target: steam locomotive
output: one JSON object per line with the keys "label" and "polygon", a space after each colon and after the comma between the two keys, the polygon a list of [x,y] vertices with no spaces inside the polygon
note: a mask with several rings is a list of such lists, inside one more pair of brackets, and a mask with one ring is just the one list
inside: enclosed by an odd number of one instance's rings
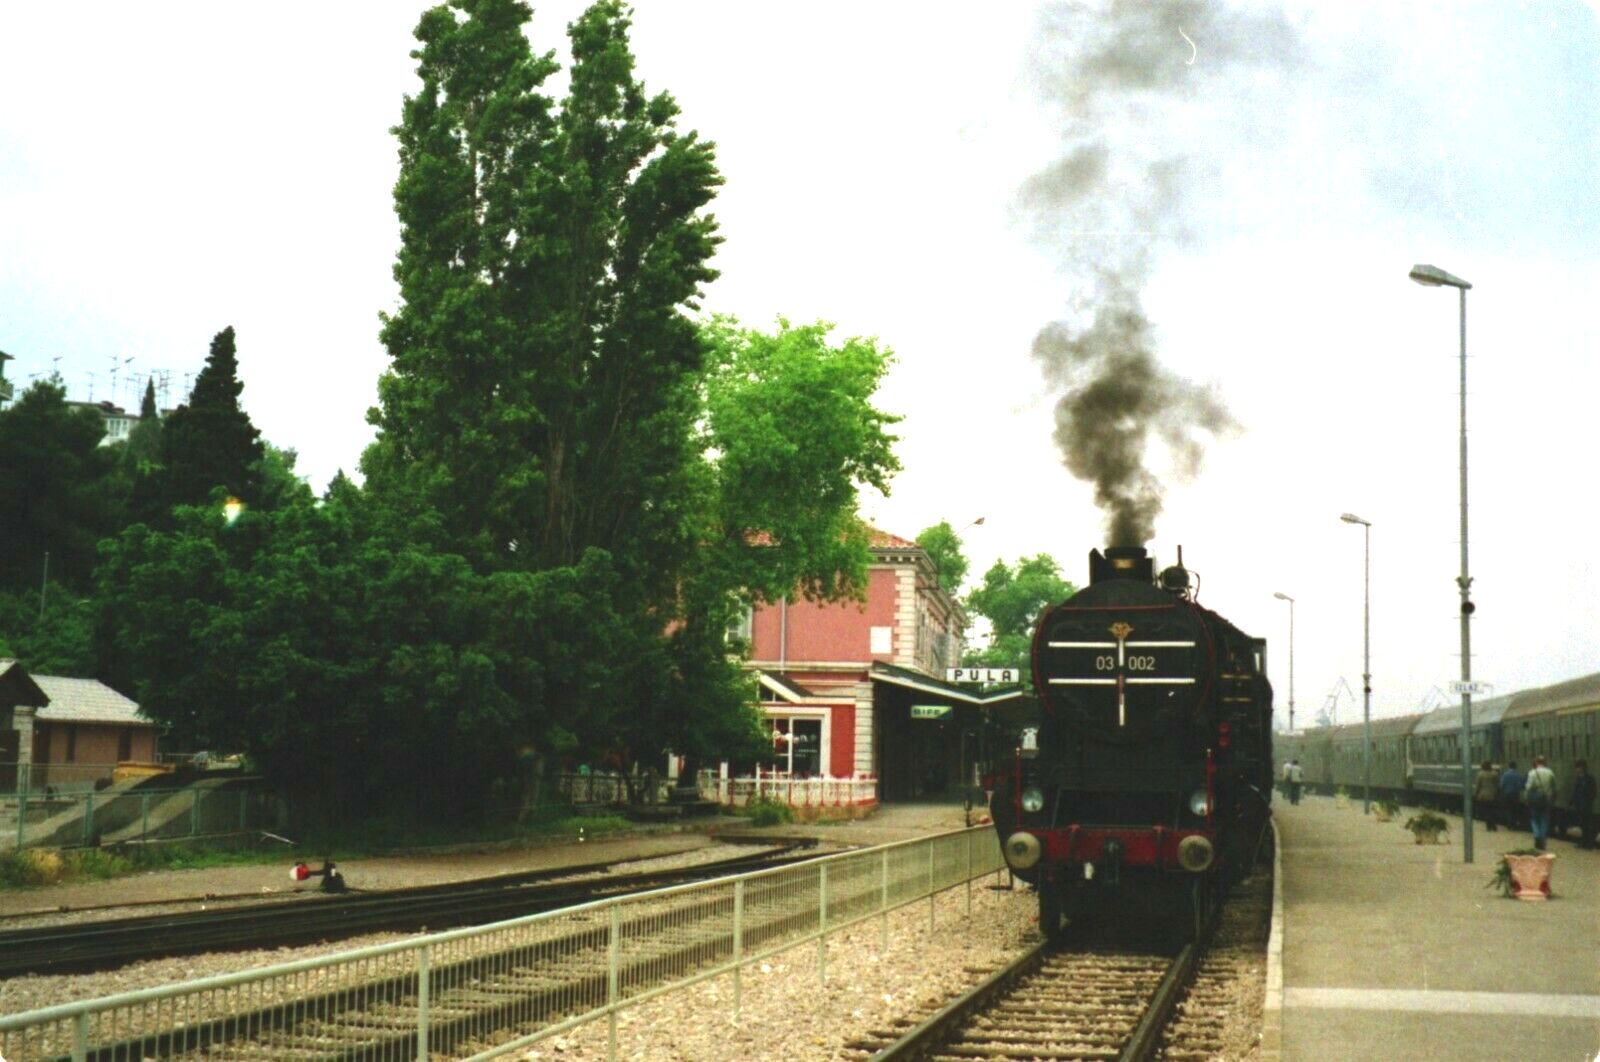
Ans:
{"label": "steam locomotive", "polygon": [[1155,575],[1154,562],[1140,546],[1091,551],[1089,586],[1045,611],[1036,626],[1031,655],[1034,682],[1042,707],[1039,725],[1022,731],[1011,763],[1000,770],[990,810],[1009,866],[1038,890],[1041,930],[1053,940],[1064,935],[1063,919],[1079,924],[1108,920],[1168,926],[1175,935],[1192,934],[1234,878],[1248,870],[1269,816],[1272,786],[1271,691],[1265,672],[1265,644],[1197,603],[1190,573],[1179,564]]}

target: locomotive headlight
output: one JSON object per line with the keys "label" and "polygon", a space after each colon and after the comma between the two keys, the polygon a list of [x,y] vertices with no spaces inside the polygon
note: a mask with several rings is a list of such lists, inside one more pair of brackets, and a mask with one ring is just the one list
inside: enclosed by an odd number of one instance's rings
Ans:
{"label": "locomotive headlight", "polygon": [[1208,793],[1204,788],[1193,791],[1190,796],[1188,802],[1189,811],[1196,817],[1205,817],[1210,810]]}
{"label": "locomotive headlight", "polygon": [[1042,791],[1037,787],[1030,786],[1024,790],[1021,796],[1021,804],[1024,811],[1030,813],[1036,813],[1042,810],[1044,803],[1044,797]]}

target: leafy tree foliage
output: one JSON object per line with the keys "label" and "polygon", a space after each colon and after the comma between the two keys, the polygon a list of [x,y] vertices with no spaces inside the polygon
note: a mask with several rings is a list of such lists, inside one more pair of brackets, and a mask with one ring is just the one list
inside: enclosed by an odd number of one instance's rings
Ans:
{"label": "leafy tree foliage", "polygon": [[142,399],[139,420],[130,433],[124,448],[124,459],[132,474],[147,474],[159,467],[161,452],[162,424],[156,402],[153,378],[147,381],[147,386]]}
{"label": "leafy tree foliage", "polygon": [[49,675],[82,676],[92,674],[94,663],[92,643],[93,604],[91,599],[77,596],[60,588],[45,595],[45,606],[41,612],[38,588],[31,592],[0,593],[0,656],[23,660],[30,672]]}
{"label": "leafy tree foliage", "polygon": [[38,590],[44,578],[45,554],[49,554],[49,583],[82,593],[91,586],[97,541],[121,524],[124,499],[116,473],[115,455],[99,445],[104,433],[104,420],[93,411],[66,406],[64,387],[56,380],[40,380],[28,388],[14,404],[0,411],[0,582],[0,590]]}
{"label": "leafy tree foliage", "polygon": [[962,550],[962,542],[959,536],[947,521],[941,521],[919,533],[915,540],[929,555],[934,566],[939,585],[952,594],[958,590],[968,571],[969,563]]}
{"label": "leafy tree foliage", "polygon": [[870,339],[850,338],[830,346],[828,324],[793,326],[781,319],[774,333],[739,328],[732,320],[718,318],[706,328],[714,356],[705,386],[704,445],[708,452],[706,526],[696,575],[701,607],[709,607],[714,595],[728,596],[742,604],[794,594],[828,600],[864,595],[869,532],[856,516],[858,490],[868,484],[887,494],[891,475],[899,469],[889,428],[900,419],[876,409],[871,400],[893,357]]}
{"label": "leafy tree foliage", "polygon": [[991,631],[989,646],[967,653],[964,662],[967,666],[992,667],[1023,667],[1029,658],[1033,628],[1045,608],[1073,594],[1076,589],[1061,577],[1058,564],[1047,553],[1019,559],[1013,567],[998,560],[984,575],[982,584],[965,598],[968,609],[988,621]]}
{"label": "leafy tree foliage", "polygon": [[671,571],[692,545],[670,499],[687,488],[695,392],[706,351],[686,310],[714,273],[707,264],[716,242],[713,219],[701,212],[720,183],[709,144],[675,130],[676,104],[665,93],[649,97],[634,77],[624,8],[611,0],[595,4],[571,25],[570,93],[560,102],[538,91],[556,66],[550,55],[534,55],[522,31],[531,13],[516,0],[465,0],[428,11],[417,28],[420,92],[407,100],[399,127],[401,174],[394,193],[403,239],[395,270],[403,301],[382,332],[394,363],[380,383],[380,407],[369,415],[381,434],[362,462],[370,484],[441,515],[444,530],[480,567],[538,569],[574,565],[592,547],[607,551],[639,591],[660,601],[674,593]]}
{"label": "leafy tree foliage", "polygon": [[258,465],[264,455],[259,433],[238,402],[244,385],[238,378],[235,334],[231,325],[214,336],[205,366],[198,376],[188,402],[178,407],[166,421],[161,430],[161,467],[154,496],[143,516],[165,524],[167,510],[176,505],[201,505],[210,501],[215,490],[253,504],[259,500],[261,481]]}

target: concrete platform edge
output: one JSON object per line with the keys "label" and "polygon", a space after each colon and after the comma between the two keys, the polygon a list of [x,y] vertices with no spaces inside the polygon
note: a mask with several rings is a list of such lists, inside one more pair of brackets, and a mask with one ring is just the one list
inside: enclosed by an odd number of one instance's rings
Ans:
{"label": "concrete platform edge", "polygon": [[1284,920],[1282,856],[1282,846],[1275,819],[1271,821],[1274,844],[1274,876],[1271,924],[1268,944],[1265,993],[1259,1058],[1266,1062],[1279,1062],[1282,1057],[1282,1017],[1284,994],[1282,953]]}

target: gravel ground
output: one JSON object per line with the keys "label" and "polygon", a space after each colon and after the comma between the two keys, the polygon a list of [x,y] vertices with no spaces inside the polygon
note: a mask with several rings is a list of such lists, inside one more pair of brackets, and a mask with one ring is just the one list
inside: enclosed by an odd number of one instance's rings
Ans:
{"label": "gravel ground", "polygon": [[[880,921],[875,917],[828,938],[826,985],[818,985],[818,947],[814,940],[750,965],[744,972],[740,1015],[733,1015],[733,977],[726,974],[623,1011],[618,1017],[618,1058],[666,1062],[761,1059],[765,1061],[862,1058],[849,1045],[870,1030],[912,1026],[1004,964],[1037,937],[1035,899],[1025,888],[997,892],[988,886],[1005,880],[1003,875],[980,879],[972,885],[973,917],[966,917],[966,889],[958,886],[935,900],[934,926],[930,932],[927,901],[917,901],[889,915],[888,951],[880,952]],[[592,1060],[607,1057],[607,1022],[601,1020],[541,1042],[512,1058]]]}
{"label": "gravel ground", "polygon": [[[194,909],[201,897],[249,894],[276,901],[298,895],[313,903],[321,896],[314,885],[292,886],[286,872],[296,856],[287,854],[281,865],[258,865],[155,872],[102,881],[0,891],[0,930]],[[338,865],[353,888],[382,889],[442,883],[478,877],[637,857],[622,870],[664,869],[721,857],[730,851],[702,833],[672,830],[625,837],[484,852],[431,853],[349,860]],[[78,975],[29,975],[0,982],[0,1015],[349,950],[403,938],[404,934],[379,934],[310,946],[184,956],[139,963],[105,973]],[[962,822],[961,807],[917,805],[881,809],[866,821],[834,824],[799,824],[752,830],[745,819],[719,820],[716,827],[752,836],[805,836],[822,838],[816,854],[837,848],[913,838],[953,828]]]}

